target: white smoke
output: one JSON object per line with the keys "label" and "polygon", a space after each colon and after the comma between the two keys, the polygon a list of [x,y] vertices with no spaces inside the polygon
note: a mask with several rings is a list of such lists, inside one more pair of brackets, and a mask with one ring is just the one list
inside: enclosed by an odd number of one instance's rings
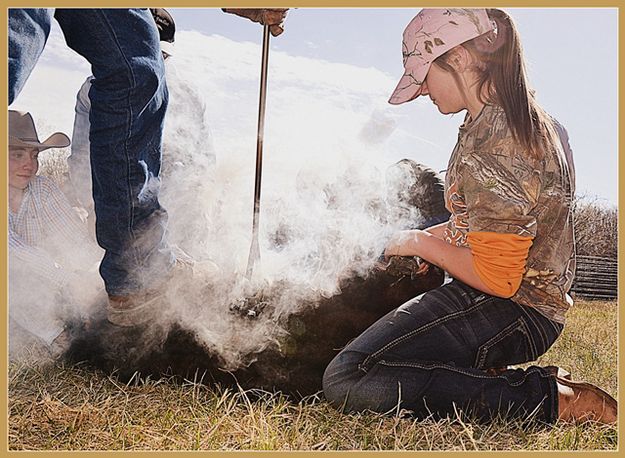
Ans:
{"label": "white smoke", "polygon": [[[198,261],[214,261],[222,270],[210,285],[172,286],[169,297],[174,304],[170,318],[195,331],[207,347],[221,355],[231,369],[250,360],[248,356],[280,340],[284,333],[277,321],[316,297],[337,294],[340,276],[366,272],[380,255],[389,236],[407,223],[399,219],[389,221],[387,203],[403,183],[386,183],[386,170],[397,158],[397,152],[388,152],[387,139],[393,136],[398,120],[386,100],[396,81],[378,70],[297,57],[272,50],[269,61],[260,222],[260,257],[250,284],[244,278],[251,240],[261,46],[253,43],[238,43],[219,36],[207,36],[194,32],[181,32],[177,35],[175,55],[167,65],[170,102],[164,135],[161,200],[169,215],[169,240]],[[67,86],[51,69],[49,73],[59,80],[55,98],[64,93],[64,104],[47,107],[49,96],[45,90],[36,93],[36,82],[18,100],[23,108],[69,134],[75,93],[86,75],[76,75]],[[248,322],[231,313],[228,306],[247,295],[282,281],[286,285],[270,313]],[[42,60],[33,81],[45,81],[51,59]],[[63,114],[51,119],[51,114],[62,109]]]}
{"label": "white smoke", "polygon": [[[286,331],[278,326],[278,321],[314,299],[339,293],[339,280],[346,275],[363,274],[371,268],[392,233],[407,223],[403,220],[388,221],[388,200],[404,183],[386,181],[386,169],[393,161],[385,156],[384,142],[392,133],[396,123],[392,112],[386,106],[386,94],[393,81],[379,71],[294,57],[279,52],[270,56],[263,158],[260,224],[260,256],[250,285],[243,279],[251,243],[260,53],[259,46],[186,32],[177,43],[177,53],[167,72],[171,96],[164,136],[164,171],[162,200],[170,215],[170,238],[197,260],[213,259],[223,270],[210,293],[200,297],[185,295],[181,304],[175,307],[175,319],[194,331],[233,368],[249,360],[249,356],[273,343],[278,344]],[[250,322],[230,313],[229,306],[242,298],[278,282],[285,286],[279,297],[274,297],[273,311]],[[225,54],[237,58],[219,62]]]}

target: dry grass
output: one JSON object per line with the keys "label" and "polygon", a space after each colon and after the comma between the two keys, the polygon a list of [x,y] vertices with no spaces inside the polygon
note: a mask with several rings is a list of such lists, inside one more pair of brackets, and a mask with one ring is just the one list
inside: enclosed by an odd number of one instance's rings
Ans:
{"label": "dry grass", "polygon": [[70,148],[62,148],[43,151],[39,156],[39,174],[52,179],[57,185],[61,186],[69,179],[69,168],[67,158],[70,153]]}
{"label": "dry grass", "polygon": [[[459,414],[454,420],[423,421],[373,414],[345,415],[337,412],[319,397],[311,397],[297,404],[278,393],[234,390],[202,385],[200,380],[181,382],[173,379],[155,380],[134,380],[127,384],[120,384],[114,375],[103,375],[78,366],[70,367],[52,363],[36,365],[23,362],[9,368],[9,446],[12,450],[340,450],[615,450],[617,446],[617,428],[588,423],[580,426],[558,424],[550,427],[534,423],[500,421],[487,425],[474,424]],[[617,302],[579,302],[572,310],[564,333],[553,348],[539,362],[543,364],[556,363],[572,371],[574,378],[596,382],[615,396],[617,388]]]}
{"label": "dry grass", "polygon": [[614,301],[584,301],[578,300],[567,317],[567,324],[563,333],[549,351],[539,359],[539,363],[543,365],[554,364],[569,370],[575,379],[583,379],[596,384],[600,386],[612,395],[617,397],[618,355],[618,303]]}

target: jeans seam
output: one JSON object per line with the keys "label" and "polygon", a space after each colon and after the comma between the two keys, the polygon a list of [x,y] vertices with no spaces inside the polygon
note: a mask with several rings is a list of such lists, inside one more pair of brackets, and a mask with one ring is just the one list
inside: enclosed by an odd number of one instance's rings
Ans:
{"label": "jeans seam", "polygon": [[521,316],[509,325],[478,348],[474,365],[477,368],[482,368],[485,360],[491,347],[516,331],[519,330],[525,335],[528,340],[532,357],[534,357],[536,353],[534,344],[529,337],[526,326]]}
{"label": "jeans seam", "polygon": [[524,377],[517,382],[511,382],[503,375],[490,375],[485,372],[483,374],[476,374],[458,367],[442,364],[424,364],[413,362],[400,362],[380,360],[376,363],[378,364],[391,367],[409,367],[426,370],[441,369],[463,374],[478,379],[498,379],[496,378],[504,379],[508,382],[510,386],[518,386],[525,382],[527,376],[534,373],[538,373],[541,377],[545,377],[541,370],[543,369],[536,367],[532,367],[525,370]]}
{"label": "jeans seam", "polygon": [[367,366],[370,360],[385,352],[389,349],[414,336],[431,328],[468,314],[472,312],[476,309],[482,306],[486,302],[496,299],[492,296],[485,295],[484,298],[467,309],[453,313],[437,319],[407,333],[393,340],[375,352],[367,356],[367,358],[358,366],[366,371],[365,367]]}
{"label": "jeans seam", "polygon": [[[542,349],[548,349],[548,337],[546,332],[544,328],[540,322],[531,314],[530,310],[527,310],[525,306],[518,304],[522,312],[532,324],[533,324],[537,331],[537,333],[541,340],[542,344]],[[536,349],[536,342],[533,343],[535,352],[534,353],[537,357],[538,353]],[[532,341],[534,340],[534,337],[530,332],[528,337],[531,337]]]}
{"label": "jeans seam", "polygon": [[[533,323],[541,337],[543,345],[541,354],[547,351],[559,336],[564,326],[546,317],[545,317],[535,310],[530,307],[520,306],[523,312]],[[553,332],[551,335],[544,325],[545,321],[546,320],[548,325]]]}
{"label": "jeans seam", "polygon": [[135,240],[136,236],[133,229],[134,225],[135,214],[134,209],[132,185],[130,179],[131,174],[130,159],[128,152],[129,148],[128,142],[132,134],[132,121],[133,117],[132,104],[132,95],[137,85],[135,76],[131,65],[128,61],[113,27],[111,27],[107,17],[100,8],[99,12],[103,22],[106,23],[111,35],[115,41],[129,73],[130,79],[132,83],[129,88],[126,99],[128,116],[126,123],[128,130],[124,142],[124,155],[126,162],[126,187],[128,194],[128,217],[129,215],[127,230],[129,233],[131,240]]}
{"label": "jeans seam", "polygon": [[525,336],[529,345],[531,354],[530,355],[530,361],[534,361],[538,357],[538,353],[535,340],[534,342],[534,337],[530,331],[528,327],[527,321],[520,317],[521,325],[520,330]]}
{"label": "jeans seam", "polygon": [[549,419],[553,424],[559,418],[559,400],[557,388],[557,384],[554,380],[553,384],[549,379],[548,383],[550,394],[551,404],[549,408],[549,411],[551,415]]}

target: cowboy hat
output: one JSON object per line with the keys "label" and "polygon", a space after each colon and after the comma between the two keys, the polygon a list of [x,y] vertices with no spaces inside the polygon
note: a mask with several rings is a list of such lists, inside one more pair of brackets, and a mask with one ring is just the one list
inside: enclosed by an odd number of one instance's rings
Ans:
{"label": "cowboy hat", "polygon": [[45,141],[41,142],[38,137],[33,119],[30,113],[21,111],[9,110],[9,146],[24,147],[37,149],[41,151],[51,148],[60,148],[70,146],[70,140],[67,135],[57,132],[48,137]]}

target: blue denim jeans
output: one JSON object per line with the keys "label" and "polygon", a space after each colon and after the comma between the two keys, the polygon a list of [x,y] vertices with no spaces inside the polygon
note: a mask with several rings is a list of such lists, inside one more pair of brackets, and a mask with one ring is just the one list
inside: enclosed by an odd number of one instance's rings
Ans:
{"label": "blue denim jeans", "polygon": [[160,178],[162,128],[168,101],[168,95],[158,33],[148,9],[9,9],[9,105],[13,102],[23,87],[45,46],[54,16],[62,29],[67,45],[90,62],[94,79],[89,95],[91,101],[90,156],[98,243],[106,251],[99,270],[110,295],[125,295],[154,287],[171,267],[175,258],[165,239],[167,213],[158,201]]}
{"label": "blue denim jeans", "polygon": [[324,396],[335,406],[350,411],[370,410],[384,413],[405,409],[417,418],[454,416],[456,407],[480,421],[489,421],[499,416],[509,418],[525,418],[533,414],[539,420],[550,423],[557,419],[558,401],[555,378],[541,367],[533,366],[527,369],[507,370],[499,375],[490,375],[486,369],[533,361],[549,348],[562,331],[563,326],[548,319],[533,309],[508,300],[490,296],[455,280],[405,303],[379,320],[344,348],[327,367],[323,379]]}

